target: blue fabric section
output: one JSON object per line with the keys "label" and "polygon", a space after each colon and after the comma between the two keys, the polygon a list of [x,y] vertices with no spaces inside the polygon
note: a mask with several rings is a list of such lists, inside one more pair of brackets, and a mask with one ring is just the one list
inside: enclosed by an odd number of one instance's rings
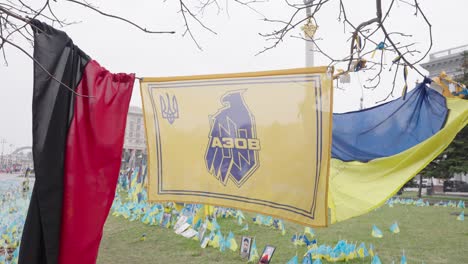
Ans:
{"label": "blue fabric section", "polygon": [[406,150],[416,145],[430,137],[439,131],[444,125],[448,115],[448,111],[445,98],[440,94],[423,83],[418,85],[415,89],[408,93],[405,100],[401,98],[382,105],[360,111],[338,114],[333,114],[333,128],[332,157],[344,161],[357,161],[366,162],[374,159],[391,156]]}

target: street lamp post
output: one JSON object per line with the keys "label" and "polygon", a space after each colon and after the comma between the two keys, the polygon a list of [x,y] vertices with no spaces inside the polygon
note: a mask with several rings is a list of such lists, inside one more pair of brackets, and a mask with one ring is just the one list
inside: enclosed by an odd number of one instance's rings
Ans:
{"label": "street lamp post", "polygon": [[2,144],[2,149],[1,158],[1,162],[0,167],[2,167],[3,169],[4,163],[4,145],[7,143],[5,139],[3,137],[0,141],[0,144]]}
{"label": "street lamp post", "polygon": [[[314,65],[314,43],[311,41],[307,40],[308,37],[306,33],[305,36],[306,39],[305,44],[305,51],[306,63],[306,67],[313,67]],[[310,6],[306,6],[306,14],[309,19],[311,16],[311,8]],[[313,0],[304,0],[304,4],[306,5],[309,5]]]}

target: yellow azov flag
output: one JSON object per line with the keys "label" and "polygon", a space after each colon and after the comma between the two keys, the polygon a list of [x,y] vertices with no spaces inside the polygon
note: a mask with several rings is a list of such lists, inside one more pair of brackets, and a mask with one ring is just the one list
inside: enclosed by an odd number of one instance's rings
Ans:
{"label": "yellow azov flag", "polygon": [[331,149],[332,109],[332,71],[325,67],[277,71],[216,75],[160,78],[143,78],[141,85],[148,148],[149,200],[156,202],[172,201],[215,205],[251,211],[282,218],[309,226],[327,226],[328,219],[327,191]]}

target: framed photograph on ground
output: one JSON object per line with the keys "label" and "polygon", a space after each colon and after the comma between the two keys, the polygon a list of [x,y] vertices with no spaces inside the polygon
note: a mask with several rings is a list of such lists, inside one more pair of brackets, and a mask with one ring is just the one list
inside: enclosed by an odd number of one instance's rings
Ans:
{"label": "framed photograph on ground", "polygon": [[165,213],[164,212],[162,221],[161,225],[162,227],[166,227],[171,223],[171,219],[172,215],[169,213]]}
{"label": "framed photograph on ground", "polygon": [[246,259],[248,259],[250,256],[251,246],[252,238],[251,237],[247,237],[243,236],[241,239],[240,246],[240,254],[241,258]]}
{"label": "framed photograph on ground", "polygon": [[206,230],[207,226],[205,223],[201,225],[200,226],[198,231],[198,235],[199,241],[203,241],[203,237],[204,237]]}
{"label": "framed photograph on ground", "polygon": [[266,245],[258,263],[259,264],[269,264],[271,260],[276,249],[275,247],[270,245]]}
{"label": "framed photograph on ground", "polygon": [[202,242],[201,244],[201,248],[206,248],[208,244],[210,239],[208,238],[210,237],[205,237]]}
{"label": "framed photograph on ground", "polygon": [[190,224],[186,223],[182,224],[180,227],[179,225],[178,229],[174,232],[179,235],[183,233],[185,231],[190,227]]}
{"label": "framed photograph on ground", "polygon": [[174,230],[176,230],[180,227],[187,222],[188,218],[187,216],[183,215],[181,215],[178,219],[175,225],[174,226]]}
{"label": "framed photograph on ground", "polygon": [[187,238],[192,238],[197,235],[197,231],[191,228],[190,228],[186,230],[181,234],[181,235]]}

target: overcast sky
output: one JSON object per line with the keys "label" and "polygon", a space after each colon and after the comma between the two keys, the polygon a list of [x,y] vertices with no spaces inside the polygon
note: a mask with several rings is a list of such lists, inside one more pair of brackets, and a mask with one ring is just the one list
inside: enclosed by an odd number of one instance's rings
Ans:
{"label": "overcast sky", "polygon": [[[173,35],[157,35],[145,34],[122,22],[103,17],[91,11],[78,6],[60,1],[53,2],[59,16],[67,17],[69,21],[82,21],[81,23],[63,28],[80,48],[112,72],[135,72],[139,77],[148,76],[154,77],[254,71],[305,67],[305,50],[303,41],[289,37],[278,47],[259,56],[254,55],[268,43],[257,33],[265,33],[275,28],[272,24],[261,21],[262,17],[246,8],[233,3],[229,4],[229,16],[225,8],[218,14],[215,8],[207,11],[202,20],[218,34],[214,35],[194,25],[194,33],[204,51],[200,51],[189,37],[182,37],[184,23],[177,11],[177,1],[147,0],[132,1],[118,0],[93,2],[103,10],[121,15],[154,30],[174,30],[178,32]],[[19,52],[7,46],[8,66],[0,65],[0,138],[6,139],[5,154],[18,147],[31,145],[32,61]],[[426,0],[420,2],[433,26],[434,43],[432,52],[463,45],[468,43],[466,12],[468,8],[468,1],[460,0]],[[391,88],[392,76],[386,76],[376,90],[361,90],[367,74],[352,75],[352,84],[345,87],[345,91],[335,89],[334,112],[342,112],[359,109],[362,92],[365,107],[373,106],[375,102],[385,97]],[[316,36],[322,48],[338,58],[349,52],[349,45],[346,41],[350,34],[343,34],[343,26],[337,20],[339,8],[334,0],[317,16],[319,30]],[[418,19],[413,16],[414,9],[400,2],[398,7],[387,22],[389,29],[413,34],[419,50],[427,49],[428,41],[427,27]],[[374,0],[346,0],[348,14],[355,23],[375,15]],[[286,8],[283,1],[277,0],[270,0],[270,3],[258,4],[257,7],[266,17],[287,19],[294,10]],[[138,83],[136,81],[131,104],[140,106],[141,102]],[[329,64],[324,57],[316,55],[316,66]],[[410,71],[410,88],[417,79],[422,79],[415,73]],[[400,94],[402,85],[397,85],[396,94]],[[395,56],[389,55],[385,58],[389,61]],[[391,0],[382,0],[386,3]]]}

